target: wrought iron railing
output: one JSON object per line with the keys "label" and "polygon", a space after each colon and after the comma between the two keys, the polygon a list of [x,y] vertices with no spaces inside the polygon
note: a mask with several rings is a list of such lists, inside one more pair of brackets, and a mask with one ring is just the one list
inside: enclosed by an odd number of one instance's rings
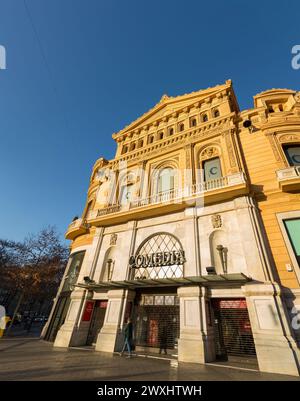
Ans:
{"label": "wrought iron railing", "polygon": [[68,229],[68,231],[72,229],[75,229],[83,225],[84,224],[84,220],[81,218],[79,218],[74,220],[69,224]]}
{"label": "wrought iron railing", "polygon": [[166,191],[151,195],[145,198],[137,198],[123,205],[117,203],[101,209],[91,211],[87,217],[88,220],[97,218],[109,214],[119,212],[129,211],[129,210],[150,205],[165,204],[176,201],[181,200],[195,196],[196,197],[209,191],[241,184],[246,182],[245,177],[243,172],[239,172],[234,174],[207,181],[200,182],[196,184]]}

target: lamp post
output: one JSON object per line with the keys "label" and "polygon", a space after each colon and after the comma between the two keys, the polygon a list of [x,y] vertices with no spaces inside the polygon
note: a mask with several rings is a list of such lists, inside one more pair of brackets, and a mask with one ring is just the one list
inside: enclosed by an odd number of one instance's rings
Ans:
{"label": "lamp post", "polygon": [[220,257],[223,270],[224,274],[227,274],[227,268],[228,252],[228,248],[223,246],[224,245],[217,245],[216,249],[217,249],[218,252]]}

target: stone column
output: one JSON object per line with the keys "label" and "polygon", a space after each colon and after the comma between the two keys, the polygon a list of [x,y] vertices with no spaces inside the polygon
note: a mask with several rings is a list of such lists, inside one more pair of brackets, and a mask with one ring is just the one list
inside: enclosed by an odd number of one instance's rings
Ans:
{"label": "stone column", "polygon": [[292,334],[287,312],[281,298],[280,287],[277,283],[250,283],[243,286],[242,289],[246,298],[255,346],[260,370],[265,372],[285,374],[299,376],[299,371],[300,353]]}
{"label": "stone column", "polygon": [[207,318],[206,309],[206,292],[203,287],[195,286],[188,286],[186,287],[179,287],[177,292],[180,299],[180,337],[178,341],[178,360],[183,362],[202,363],[208,362],[215,359],[213,327],[208,327],[209,322]]}
{"label": "stone column", "polygon": [[147,162],[148,161],[144,160],[140,162],[139,161],[138,168],[139,183],[138,192],[138,198],[141,199],[143,198],[144,190],[145,172],[146,174],[145,170]]}
{"label": "stone column", "polygon": [[193,152],[194,154],[194,146],[193,144],[189,144],[184,147],[185,153],[185,169],[184,186],[187,187],[191,188],[192,186],[195,182],[195,170]]}
{"label": "stone column", "polygon": [[134,299],[135,293],[134,291],[127,290],[121,289],[117,289],[108,291],[108,304],[105,317],[104,323],[102,328],[98,336],[95,349],[97,351],[108,352],[112,353],[115,351],[120,351],[123,343],[122,327],[123,327],[124,316],[126,308],[126,304]]}
{"label": "stone column", "polygon": [[85,345],[89,328],[90,322],[84,322],[81,320],[86,301],[87,300],[92,298],[92,293],[81,289],[77,289],[72,292],[70,305],[67,313],[65,321],[58,332],[54,343],[54,347],[67,347],[72,346]]}
{"label": "stone column", "polygon": [[181,238],[181,242],[184,250],[185,250],[186,261],[184,265],[184,276],[196,276],[200,275],[200,257],[199,236],[197,224],[197,219],[196,212],[195,208],[191,207],[185,209],[185,216],[184,225],[182,226],[182,230],[177,230],[176,233],[179,238]]}

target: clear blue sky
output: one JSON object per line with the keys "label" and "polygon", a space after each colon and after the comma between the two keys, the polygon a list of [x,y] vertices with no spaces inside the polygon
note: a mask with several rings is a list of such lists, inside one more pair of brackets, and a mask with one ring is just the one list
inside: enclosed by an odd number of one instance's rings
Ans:
{"label": "clear blue sky", "polygon": [[300,43],[300,1],[226,1],[124,0],[27,0],[28,14],[22,0],[0,0],[0,44],[5,46],[7,53],[7,70],[0,70],[0,133],[1,137],[0,156],[1,193],[0,200],[0,237],[20,240],[29,232],[35,232],[47,224],[56,225],[62,234],[74,216],[82,212],[92,166],[96,159],[102,156],[109,158],[114,157],[115,147],[111,134],[122,128],[154,105],[164,93],[177,95],[222,83],[228,78],[232,79],[241,108],[252,107],[252,96],[263,90],[275,87],[300,89],[300,70],[291,69],[291,47]]}

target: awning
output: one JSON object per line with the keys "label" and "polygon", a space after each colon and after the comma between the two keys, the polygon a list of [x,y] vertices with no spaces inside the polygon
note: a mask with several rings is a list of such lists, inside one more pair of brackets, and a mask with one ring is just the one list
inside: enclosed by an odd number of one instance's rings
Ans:
{"label": "awning", "polygon": [[75,285],[76,287],[83,288],[94,291],[98,290],[125,289],[150,288],[158,287],[173,286],[199,285],[204,286],[210,286],[218,284],[222,286],[232,284],[242,284],[252,280],[242,273],[234,273],[232,274],[225,274],[219,275],[215,274],[178,278],[147,279],[133,280],[115,281],[96,283],[92,282],[88,283],[80,283]]}

